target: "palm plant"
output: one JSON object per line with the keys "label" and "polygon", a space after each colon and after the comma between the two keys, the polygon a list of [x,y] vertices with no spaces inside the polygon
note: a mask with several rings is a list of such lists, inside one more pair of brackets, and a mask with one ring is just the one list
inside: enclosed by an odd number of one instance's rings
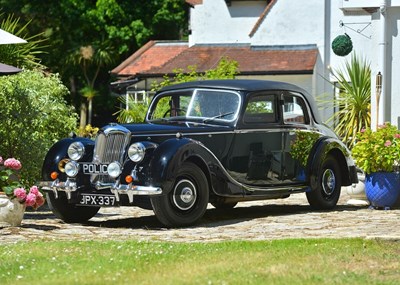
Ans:
{"label": "palm plant", "polygon": [[[40,68],[45,68],[40,62],[40,58],[37,56],[44,53],[41,49],[47,47],[42,43],[46,40],[41,38],[43,33],[38,34],[33,36],[29,36],[28,33],[27,28],[30,22],[29,22],[22,26],[20,26],[19,22],[19,18],[16,18],[12,15],[8,15],[0,24],[0,28],[8,32],[26,40],[28,43],[20,44],[10,44],[0,45],[0,54],[1,62],[7,64],[15,66],[21,68],[31,69]],[[1,17],[5,16],[3,12],[0,16]]]}
{"label": "palm plant", "polygon": [[77,49],[69,56],[68,61],[76,65],[80,66],[85,80],[85,87],[81,89],[82,95],[87,98],[88,104],[89,105],[88,112],[88,123],[91,124],[92,114],[92,104],[93,98],[97,95],[97,91],[95,89],[95,83],[100,71],[102,67],[112,64],[114,61],[112,54],[111,48],[107,46],[103,47],[95,47],[91,45],[86,46],[82,46],[78,49]]}
{"label": "palm plant", "polygon": [[136,123],[143,122],[145,117],[146,112],[148,107],[148,104],[144,102],[145,103],[136,103],[135,100],[134,96],[130,95],[129,94],[128,102],[126,102],[124,97],[119,97],[118,99],[121,103],[125,104],[127,103],[128,104],[127,108],[121,108],[113,115],[118,115],[117,120],[121,123]]}
{"label": "palm plant", "polygon": [[339,69],[333,72],[333,75],[337,81],[340,89],[340,93],[331,102],[337,111],[327,120],[327,123],[336,123],[334,130],[342,139],[344,143],[346,143],[350,148],[354,143],[356,138],[356,134],[364,128],[370,127],[371,121],[370,103],[371,99],[371,73],[370,64],[364,59],[360,58],[353,54],[350,62],[346,61],[344,70]]}
{"label": "palm plant", "polygon": [[80,90],[80,91],[85,98],[87,99],[88,103],[88,123],[89,125],[93,122],[91,122],[93,110],[92,104],[93,102],[93,98],[98,95],[98,93],[93,87],[89,86],[85,86],[85,87]]}

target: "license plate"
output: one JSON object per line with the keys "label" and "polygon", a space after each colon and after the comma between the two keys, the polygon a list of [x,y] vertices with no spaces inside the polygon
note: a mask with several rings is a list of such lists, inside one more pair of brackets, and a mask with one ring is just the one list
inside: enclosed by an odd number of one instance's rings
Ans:
{"label": "license plate", "polygon": [[113,195],[92,194],[81,194],[80,205],[95,206],[107,206],[111,207],[112,206],[116,206],[116,197]]}
{"label": "license plate", "polygon": [[82,165],[82,169],[84,174],[107,174],[107,170],[108,166],[107,164],[99,164],[87,163],[83,163]]}

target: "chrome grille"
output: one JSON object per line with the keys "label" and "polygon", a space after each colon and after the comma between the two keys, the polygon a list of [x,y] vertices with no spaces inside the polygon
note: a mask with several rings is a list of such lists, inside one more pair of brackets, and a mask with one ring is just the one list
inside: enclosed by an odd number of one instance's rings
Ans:
{"label": "chrome grille", "polygon": [[[110,125],[101,130],[98,134],[96,138],[94,152],[93,163],[97,163],[108,164],[114,161],[119,161],[123,166],[123,162],[126,148],[130,140],[131,134],[129,130],[119,125]],[[116,180],[106,175],[93,174],[91,177],[91,182],[96,184],[98,188],[105,184],[114,183]]]}

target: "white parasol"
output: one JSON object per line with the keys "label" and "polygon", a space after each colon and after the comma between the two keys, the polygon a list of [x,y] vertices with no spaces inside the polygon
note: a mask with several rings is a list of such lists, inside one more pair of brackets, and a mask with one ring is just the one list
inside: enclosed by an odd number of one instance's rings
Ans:
{"label": "white parasol", "polygon": [[27,41],[16,36],[1,29],[0,30],[0,44],[12,44],[27,43]]}

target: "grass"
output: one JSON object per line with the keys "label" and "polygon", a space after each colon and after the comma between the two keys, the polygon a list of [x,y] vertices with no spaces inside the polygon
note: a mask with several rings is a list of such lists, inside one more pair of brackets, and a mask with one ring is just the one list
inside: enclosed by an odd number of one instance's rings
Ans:
{"label": "grass", "polygon": [[397,284],[400,279],[400,242],[356,239],[292,239],[288,240],[261,241],[255,242],[181,243],[125,241],[121,242],[115,241],[36,242],[9,244],[0,246],[0,284],[169,284]]}

